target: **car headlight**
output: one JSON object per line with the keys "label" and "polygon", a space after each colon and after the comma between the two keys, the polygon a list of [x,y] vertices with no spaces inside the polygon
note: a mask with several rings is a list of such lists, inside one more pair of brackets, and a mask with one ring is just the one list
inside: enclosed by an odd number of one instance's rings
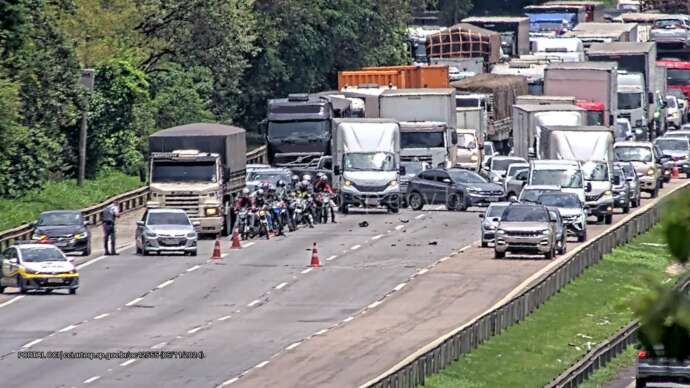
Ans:
{"label": "car headlight", "polygon": [[348,186],[348,187],[352,186],[352,182],[349,180],[345,180],[344,182],[344,186]]}
{"label": "car headlight", "polygon": [[[611,190],[608,190],[604,192],[604,196],[612,196],[613,194]],[[619,189],[622,191],[623,189],[624,188]]]}
{"label": "car headlight", "polygon": [[652,168],[651,168],[647,171],[647,175],[652,176],[655,174],[655,170]]}
{"label": "car headlight", "polygon": [[399,184],[397,180],[393,180],[389,182],[388,187],[391,188],[395,188],[399,186]]}
{"label": "car headlight", "polygon": [[505,230],[501,229],[498,229],[496,232],[497,235],[504,235],[506,233]]}
{"label": "car headlight", "polygon": [[205,211],[205,215],[208,216],[214,216],[218,214],[218,208],[212,207],[210,208],[206,208]]}
{"label": "car headlight", "polygon": [[190,232],[188,233],[187,234],[187,238],[195,238],[197,237],[197,233],[195,232]]}
{"label": "car headlight", "polygon": [[499,176],[495,176],[492,178],[493,182],[500,182],[500,180],[501,180]]}
{"label": "car headlight", "polygon": [[47,237],[47,236],[41,233],[34,233],[32,236],[32,240],[39,240],[46,239]]}
{"label": "car headlight", "polygon": [[149,238],[157,238],[157,234],[153,232],[149,231],[147,231],[146,233],[145,231],[145,236]]}
{"label": "car headlight", "polygon": [[496,230],[497,226],[495,225],[489,225],[488,228],[490,230]]}
{"label": "car headlight", "polygon": [[473,163],[474,162],[478,161],[478,156],[476,154],[472,154],[474,155],[471,155],[470,159]]}
{"label": "car headlight", "polygon": [[542,231],[543,236],[544,235],[547,235],[551,234],[551,231],[548,229],[546,229]]}
{"label": "car headlight", "polygon": [[83,239],[87,238],[87,233],[85,232],[81,232],[83,233],[78,233],[74,235],[74,239],[80,240],[78,239]]}

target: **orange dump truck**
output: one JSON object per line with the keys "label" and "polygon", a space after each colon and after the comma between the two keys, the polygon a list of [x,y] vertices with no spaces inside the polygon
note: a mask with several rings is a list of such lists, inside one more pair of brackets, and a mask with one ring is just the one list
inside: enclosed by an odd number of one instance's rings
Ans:
{"label": "orange dump truck", "polygon": [[376,84],[382,86],[393,86],[401,89],[410,88],[449,88],[448,65],[431,65],[427,66],[409,65],[402,66],[374,67],[368,67],[360,70],[350,71],[340,71],[338,74],[338,89],[340,90],[348,86],[355,86],[367,84]]}

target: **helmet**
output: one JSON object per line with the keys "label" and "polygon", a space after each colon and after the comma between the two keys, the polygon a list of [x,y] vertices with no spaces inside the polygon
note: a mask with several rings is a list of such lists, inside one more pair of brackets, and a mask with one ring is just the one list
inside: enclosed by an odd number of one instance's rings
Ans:
{"label": "helmet", "polygon": [[298,175],[292,175],[291,180],[294,182],[298,182],[300,179]]}
{"label": "helmet", "polygon": [[245,187],[246,188],[243,188],[241,192],[243,196],[244,195],[248,195],[250,192],[250,190],[249,189]]}
{"label": "helmet", "polygon": [[278,180],[278,182],[276,184],[277,187],[285,187],[286,185],[286,183],[282,180]]}
{"label": "helmet", "polygon": [[308,187],[310,183],[309,181],[305,179],[306,180],[304,180],[301,182],[302,186],[306,188],[307,187]]}
{"label": "helmet", "polygon": [[312,178],[310,174],[305,174],[303,177],[303,181],[310,182]]}
{"label": "helmet", "polygon": [[271,186],[270,184],[265,182],[261,185],[261,189],[263,189],[263,191],[269,191]]}
{"label": "helmet", "polygon": [[319,180],[324,181],[326,181],[327,180],[327,176],[326,175],[322,173],[319,177]]}
{"label": "helmet", "polygon": [[264,194],[264,190],[263,189],[259,189],[257,192],[257,196],[258,195],[260,196]]}

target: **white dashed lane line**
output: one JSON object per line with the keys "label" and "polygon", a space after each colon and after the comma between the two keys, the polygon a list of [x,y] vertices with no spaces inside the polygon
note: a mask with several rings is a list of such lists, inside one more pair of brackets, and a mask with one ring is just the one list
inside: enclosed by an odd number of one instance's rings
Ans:
{"label": "white dashed lane line", "polygon": [[383,234],[379,234],[379,235],[374,236],[370,239],[374,241],[375,241],[385,236]]}
{"label": "white dashed lane line", "polygon": [[66,327],[63,327],[65,328],[59,330],[58,332],[61,333],[69,331],[77,327],[76,325],[70,325]]}
{"label": "white dashed lane line", "polygon": [[196,327],[187,331],[188,334],[193,334],[197,332],[203,328],[202,326],[198,326],[200,327]]}
{"label": "white dashed lane line", "polygon": [[345,323],[352,321],[355,318],[352,316],[350,316],[345,319],[342,321]]}
{"label": "white dashed lane line", "polygon": [[420,214],[416,216],[415,219],[419,220],[420,219],[421,219],[425,217],[425,214]]}
{"label": "white dashed lane line", "polygon": [[314,334],[316,336],[318,336],[326,333],[327,331],[328,333],[328,329],[323,329],[319,331]]}
{"label": "white dashed lane line", "polygon": [[337,258],[337,257],[338,256],[335,255],[331,256],[325,259],[327,261],[331,261]]}
{"label": "white dashed lane line", "polygon": [[313,267],[311,267],[306,269],[302,271],[301,270],[301,274],[306,274],[312,271],[313,269]]}
{"label": "white dashed lane line", "polygon": [[170,279],[172,280],[168,280],[160,284],[155,288],[160,289],[167,287],[169,285],[174,283],[174,280]]}
{"label": "white dashed lane line", "polygon": [[131,301],[124,305],[127,306],[131,306],[138,303],[142,300],[143,300],[143,297],[139,297]]}
{"label": "white dashed lane line", "polygon": [[250,307],[253,307],[261,303],[261,300],[257,299],[258,300],[255,300],[251,302],[246,306]]}
{"label": "white dashed lane line", "polygon": [[394,289],[395,291],[399,291],[406,286],[406,283],[401,283],[397,285]]}
{"label": "white dashed lane line", "polygon": [[406,226],[404,225],[399,225],[394,228],[399,231],[400,230],[404,228]]}
{"label": "white dashed lane line", "polygon": [[357,249],[361,248],[361,245],[355,245],[350,248],[350,249],[354,251],[355,250],[359,250]]}
{"label": "white dashed lane line", "polygon": [[120,366],[125,367],[137,361],[136,359],[131,359],[129,360],[128,360],[120,364]]}
{"label": "white dashed lane line", "polygon": [[288,351],[294,349],[300,345],[301,343],[302,342],[297,342],[295,343],[294,343],[286,347],[285,350]]}
{"label": "white dashed lane line", "polygon": [[194,265],[196,266],[191,267],[186,270],[186,272],[192,272],[200,268],[200,266],[198,265]]}
{"label": "white dashed lane line", "polygon": [[98,315],[93,318],[95,320],[99,320],[106,317],[110,315],[109,313],[106,313]]}
{"label": "white dashed lane line", "polygon": [[383,303],[382,301],[376,301],[372,303],[367,307],[370,309],[372,309]]}
{"label": "white dashed lane line", "polygon": [[94,259],[76,266],[77,269],[81,269],[96,263],[108,257],[106,256],[101,256]]}
{"label": "white dashed lane line", "polygon": [[29,348],[43,341],[43,339],[36,339],[22,346],[22,348]]}
{"label": "white dashed lane line", "polygon": [[226,315],[226,316],[221,317],[216,320],[220,321],[224,321],[231,318],[231,316],[230,315]]}
{"label": "white dashed lane line", "polygon": [[425,269],[421,269],[417,274],[418,275],[422,275],[428,272],[430,270],[427,268],[423,268]]}
{"label": "white dashed lane line", "polygon": [[84,384],[88,384],[93,382],[101,378],[101,376],[94,376],[92,377],[87,379],[83,381]]}
{"label": "white dashed lane line", "polygon": [[158,344],[152,346],[151,349],[159,349],[163,347],[167,344],[166,342],[162,342]]}
{"label": "white dashed lane line", "polygon": [[233,378],[228,380],[222,383],[219,387],[222,387],[230,385],[234,383],[239,380],[239,377],[235,377]]}
{"label": "white dashed lane line", "polygon": [[288,285],[288,283],[286,282],[282,282],[284,283],[281,283],[276,286],[275,287],[276,290],[282,289],[284,287]]}
{"label": "white dashed lane line", "polygon": [[20,300],[24,298],[26,296],[20,295],[22,296],[17,296],[1,304],[0,303],[0,308],[7,306]]}
{"label": "white dashed lane line", "polygon": [[256,369],[258,369],[262,368],[267,365],[268,365],[270,361],[264,361],[260,363],[255,366]]}

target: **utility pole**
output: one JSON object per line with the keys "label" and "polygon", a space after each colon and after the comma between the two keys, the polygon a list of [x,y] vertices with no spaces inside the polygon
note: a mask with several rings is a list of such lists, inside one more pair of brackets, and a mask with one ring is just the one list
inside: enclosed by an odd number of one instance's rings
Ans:
{"label": "utility pole", "polygon": [[79,142],[79,158],[78,181],[78,186],[83,186],[86,168],[86,154],[87,138],[88,120],[89,102],[90,94],[93,90],[94,87],[95,69],[82,69],[81,82],[87,93],[85,95],[83,105],[81,120]]}

